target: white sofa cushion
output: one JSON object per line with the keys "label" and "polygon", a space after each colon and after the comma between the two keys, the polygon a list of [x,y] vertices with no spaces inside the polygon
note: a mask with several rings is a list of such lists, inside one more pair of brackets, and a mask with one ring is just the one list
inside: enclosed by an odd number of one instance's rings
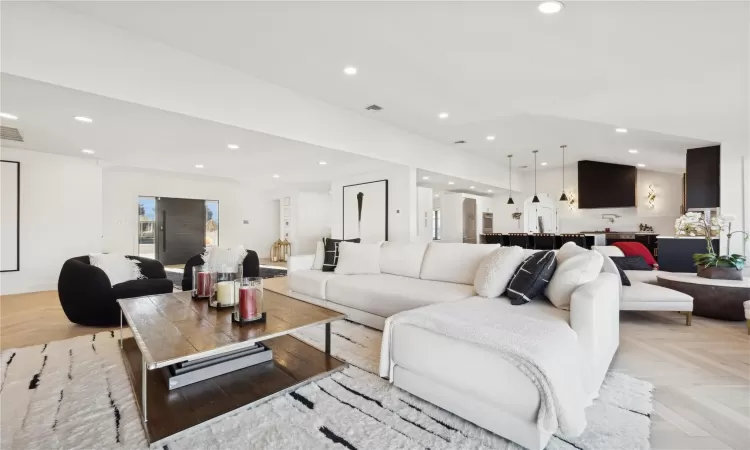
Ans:
{"label": "white sofa cushion", "polygon": [[623,287],[623,296],[621,302],[621,310],[646,310],[669,311],[692,311],[693,298],[686,294],[670,289],[663,287],[641,282],[634,282],[629,286]]}
{"label": "white sofa cushion", "polygon": [[326,300],[383,317],[388,317],[399,312],[441,302],[452,301],[474,296],[474,289],[472,285],[467,285],[423,280],[386,274],[377,275],[362,275],[338,276],[329,280],[326,285]]}
{"label": "white sofa cushion", "polygon": [[600,253],[605,256],[612,257],[623,257],[625,256],[621,249],[615,246],[592,246],[592,250],[594,250]]}
{"label": "white sofa cushion", "polygon": [[556,257],[558,264],[559,264],[577,255],[584,254],[589,251],[585,248],[579,246],[573,242],[566,242],[558,251],[557,249]]}
{"label": "white sofa cushion", "polygon": [[635,282],[641,282],[656,285],[658,284],[657,275],[661,272],[653,270],[646,271],[644,270],[625,270],[624,273],[632,283]]}
{"label": "white sofa cushion", "polygon": [[318,270],[296,270],[288,273],[288,285],[291,290],[296,292],[320,299],[325,299],[326,289],[326,282],[337,276],[332,272],[325,272]]}
{"label": "white sofa cushion", "polygon": [[366,244],[346,242],[339,243],[339,253],[337,265],[334,271],[336,274],[343,275],[368,274],[380,274],[380,243],[370,244]]}
{"label": "white sofa cushion", "polygon": [[453,243],[430,243],[425,254],[420,274],[420,279],[473,285],[475,275],[482,260],[493,251],[501,246],[497,244],[475,244]]}
{"label": "white sofa cushion", "polygon": [[382,247],[380,253],[380,267],[381,273],[396,275],[414,278],[419,278],[422,264],[428,243],[407,243],[385,242]]}
{"label": "white sofa cushion", "polygon": [[524,253],[522,248],[517,246],[511,247],[502,247],[495,250],[483,259],[476,273],[474,281],[474,286],[479,296],[492,298],[500,296],[505,291],[509,281],[513,276],[518,266],[522,264],[524,260]]}
{"label": "white sofa cushion", "polygon": [[317,270],[322,270],[324,262],[325,254],[325,247],[324,243],[322,239],[317,241],[316,250],[312,266],[312,269]]}
{"label": "white sofa cushion", "polygon": [[602,270],[603,262],[603,257],[600,253],[583,249],[584,252],[571,257],[568,257],[561,262],[559,262],[555,272],[545,290],[545,295],[556,307],[565,309],[569,307],[572,294],[579,286],[595,280],[599,275]]}

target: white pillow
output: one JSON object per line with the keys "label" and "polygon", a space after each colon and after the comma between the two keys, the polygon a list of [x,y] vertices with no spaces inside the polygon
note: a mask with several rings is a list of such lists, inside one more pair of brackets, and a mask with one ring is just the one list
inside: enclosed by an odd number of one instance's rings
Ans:
{"label": "white pillow", "polygon": [[484,258],[480,264],[474,280],[474,286],[479,296],[491,298],[498,297],[505,291],[509,282],[519,265],[523,264],[524,258],[524,252],[522,248],[518,246],[511,247],[501,247],[491,253]]}
{"label": "white pillow", "polygon": [[379,263],[381,243],[371,244],[367,244],[347,242],[340,242],[338,246],[339,250],[338,262],[334,272],[337,274],[347,275],[362,274],[381,274]]}
{"label": "white pillow", "polygon": [[93,253],[89,255],[90,264],[103,270],[109,279],[112,286],[127,281],[145,278],[141,273],[139,261],[130,259],[119,253],[100,254]]}
{"label": "white pillow", "polygon": [[603,263],[603,257],[599,252],[585,250],[585,253],[580,254],[567,258],[563,262],[559,262],[550,282],[545,289],[545,294],[550,301],[557,307],[563,309],[569,309],[572,293],[580,286],[596,279],[601,271]]}
{"label": "white pillow", "polygon": [[325,246],[322,239],[317,242],[315,255],[312,267],[313,270],[322,270],[324,262],[325,254]]}
{"label": "white pillow", "polygon": [[572,257],[578,255],[583,254],[588,252],[589,250],[579,246],[573,242],[566,242],[556,253],[556,257],[558,265],[559,264]]}
{"label": "white pillow", "polygon": [[232,272],[236,271],[239,264],[243,262],[247,252],[243,245],[241,245],[234,248],[223,248],[215,246],[208,246],[202,256],[204,262],[204,266],[208,266],[209,269],[215,271],[224,271],[228,270]]}

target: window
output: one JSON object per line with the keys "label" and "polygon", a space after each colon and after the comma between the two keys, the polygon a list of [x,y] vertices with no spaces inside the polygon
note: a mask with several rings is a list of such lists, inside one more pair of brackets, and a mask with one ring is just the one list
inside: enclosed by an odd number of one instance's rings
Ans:
{"label": "window", "polygon": [[433,240],[441,240],[441,213],[439,209],[433,210],[432,231]]}
{"label": "window", "polygon": [[206,215],[205,238],[205,246],[214,245],[219,245],[219,202],[217,201],[206,200],[205,203]]}
{"label": "window", "polygon": [[156,201],[154,197],[138,197],[138,255],[147,258],[155,259],[155,213]]}

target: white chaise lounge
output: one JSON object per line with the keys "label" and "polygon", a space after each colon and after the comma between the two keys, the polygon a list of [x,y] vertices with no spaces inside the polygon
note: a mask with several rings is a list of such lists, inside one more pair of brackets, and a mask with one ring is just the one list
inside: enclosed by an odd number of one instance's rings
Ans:
{"label": "white chaise lounge", "polygon": [[[313,256],[292,257],[288,265],[290,295],[346,313],[351,320],[382,329],[387,317],[401,311],[452,301],[451,307],[479,311],[486,308],[513,313],[522,312],[539,320],[565,323],[577,334],[581,352],[594,369],[582,376],[585,390],[592,398],[596,396],[619,343],[619,276],[613,273],[601,273],[597,279],[580,287],[574,292],[569,311],[557,308],[543,298],[514,307],[506,297],[486,298],[476,296],[473,285],[475,274],[482,259],[495,249],[497,245],[457,244],[403,244],[386,242],[381,249],[380,275],[340,275],[311,269]],[[540,431],[536,422],[540,401],[538,389],[524,373],[493,350],[410,325],[396,324],[392,330],[391,360],[393,367],[392,381],[395,385],[495,433],[531,449],[543,449],[552,435]]]}
{"label": "white chaise lounge", "polygon": [[[693,306],[693,298],[686,294],[657,285],[657,277],[659,270],[645,271],[624,270],[625,274],[631,282],[631,286],[623,286],[620,304],[620,310],[627,311],[664,311],[681,312],[686,314],[686,325],[691,326]],[[626,256],[617,246],[593,246],[592,249],[602,254],[605,258]]]}

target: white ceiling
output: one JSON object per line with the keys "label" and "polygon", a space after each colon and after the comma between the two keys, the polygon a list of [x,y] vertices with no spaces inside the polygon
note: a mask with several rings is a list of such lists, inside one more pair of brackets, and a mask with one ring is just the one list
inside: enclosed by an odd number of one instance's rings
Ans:
{"label": "white ceiling", "polygon": [[[417,185],[433,189],[436,196],[445,191],[471,194],[480,196],[493,197],[499,194],[503,194],[507,195],[508,191],[507,188],[501,188],[495,186],[459,178],[421,169],[417,169]],[[518,190],[518,186],[513,190]]]}
{"label": "white ceiling", "polygon": [[[2,88],[0,110],[18,116],[18,120],[1,119],[3,125],[19,128],[24,136],[24,143],[3,140],[2,144],[7,146],[98,159],[108,164],[189,173],[234,179],[267,190],[293,185],[312,189],[328,189],[331,179],[388,167],[392,164],[350,153],[338,151],[125,102],[5,74],[1,74],[0,81]],[[74,120],[75,115],[93,118],[93,123],[82,123]],[[92,155],[82,154],[81,149],[93,149],[96,153]],[[228,144],[240,145],[238,150],[227,149]],[[204,164],[204,169],[195,168],[195,164]],[[273,174],[281,175],[277,180]]]}
{"label": "white ceiling", "polygon": [[[681,170],[684,150],[748,132],[748,2],[569,2],[561,14],[549,16],[538,13],[535,2],[62,2],[63,6],[176,48],[371,117],[444,144],[464,139],[467,154],[483,154],[504,162],[506,153],[515,153],[518,165],[531,165],[531,149],[537,148],[550,165],[556,165],[558,146],[568,143],[570,159],[591,159],[628,164],[646,162],[654,170]],[[358,67],[358,75],[350,77],[341,72],[345,66]],[[363,107],[376,103],[385,109],[376,113],[365,112]],[[641,150],[639,162],[626,152],[630,147]],[[613,133],[617,125],[630,129],[627,135]],[[446,120],[436,118],[442,110],[451,113]],[[491,143],[484,138],[490,134],[498,137]]]}

